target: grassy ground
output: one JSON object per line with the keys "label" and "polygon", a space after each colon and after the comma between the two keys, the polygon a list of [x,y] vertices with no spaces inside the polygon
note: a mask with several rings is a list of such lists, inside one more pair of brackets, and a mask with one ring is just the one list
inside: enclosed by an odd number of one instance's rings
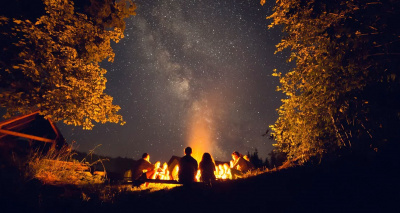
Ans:
{"label": "grassy ground", "polygon": [[155,191],[150,189],[142,190],[130,190],[126,187],[120,187],[105,185],[88,185],[84,186],[68,185],[59,186],[45,185],[34,179],[27,182],[18,178],[18,171],[11,168],[3,168],[0,196],[2,212],[135,212],[139,211],[150,212],[287,212],[399,212],[400,190],[399,184],[400,176],[394,167],[387,162],[374,164],[347,160],[317,166],[313,165],[294,167],[274,172],[266,173],[240,180],[215,183],[211,186],[199,185],[166,189]]}
{"label": "grassy ground", "polygon": [[[389,149],[374,157],[349,155],[320,163],[289,167],[275,171],[268,172],[234,181],[230,180],[214,183],[210,186],[199,184],[175,187],[158,185],[150,185],[150,187],[135,188],[130,186],[109,185],[94,178],[87,178],[72,177],[71,174],[83,173],[80,164],[58,164],[54,167],[49,166],[49,162],[70,159],[72,153],[68,150],[55,154],[50,152],[45,156],[36,156],[30,157],[27,163],[16,166],[6,162],[19,162],[3,156],[0,165],[0,212],[42,212],[46,213],[63,212],[135,212],[139,211],[148,212],[297,212],[400,212],[400,172],[400,162],[397,156],[396,149]],[[52,175],[46,174],[51,170]],[[56,181],[48,181],[49,178]]]}

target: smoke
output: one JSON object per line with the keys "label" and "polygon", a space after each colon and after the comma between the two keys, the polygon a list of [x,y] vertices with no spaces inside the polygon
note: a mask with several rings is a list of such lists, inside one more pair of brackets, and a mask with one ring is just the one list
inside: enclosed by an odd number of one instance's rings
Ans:
{"label": "smoke", "polygon": [[218,125],[220,119],[224,117],[224,111],[221,107],[221,97],[215,93],[213,94],[204,94],[199,100],[195,100],[192,105],[188,115],[188,119],[189,123],[188,128],[188,144],[192,149],[193,151],[192,155],[196,160],[200,161],[203,154],[206,152],[210,153],[214,158],[218,158],[224,156],[224,151],[220,148],[218,144],[219,140]]}

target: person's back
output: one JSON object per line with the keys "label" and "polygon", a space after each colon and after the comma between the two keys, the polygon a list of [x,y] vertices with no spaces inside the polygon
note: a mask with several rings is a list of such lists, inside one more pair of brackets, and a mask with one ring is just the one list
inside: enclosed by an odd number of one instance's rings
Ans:
{"label": "person's back", "polygon": [[215,180],[216,178],[214,173],[215,169],[215,164],[210,154],[208,153],[204,153],[202,159],[203,160],[199,163],[199,167],[201,174],[201,181],[208,183]]}
{"label": "person's back", "polygon": [[185,153],[186,155],[180,159],[179,166],[179,171],[178,175],[179,179],[179,182],[186,183],[196,182],[195,181],[195,177],[198,169],[198,165],[196,160],[192,157],[190,156],[192,151],[190,147],[188,147],[185,149]]}
{"label": "person's back", "polygon": [[251,169],[249,167],[248,161],[246,161],[243,157],[239,157],[236,164],[237,169],[242,172],[246,172]]}

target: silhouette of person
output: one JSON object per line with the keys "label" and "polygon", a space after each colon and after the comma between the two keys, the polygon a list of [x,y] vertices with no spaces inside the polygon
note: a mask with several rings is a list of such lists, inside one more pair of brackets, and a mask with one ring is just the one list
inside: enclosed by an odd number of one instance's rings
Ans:
{"label": "silhouette of person", "polygon": [[198,164],[196,160],[191,156],[192,152],[192,150],[190,147],[186,147],[184,151],[185,152],[185,156],[180,159],[179,164],[179,170],[178,174],[179,182],[183,183],[184,184],[191,183],[195,182],[195,177],[197,173],[198,168]]}
{"label": "silhouette of person", "polygon": [[208,184],[215,180],[216,178],[214,173],[215,169],[215,164],[210,154],[208,153],[204,153],[202,157],[202,159],[200,163],[199,162],[199,167],[201,174],[200,180],[203,182],[208,183]]}
{"label": "silhouette of person", "polygon": [[248,166],[248,170],[251,170],[255,168],[254,166],[250,161],[249,157],[246,155],[244,155],[243,158],[245,159]]}
{"label": "silhouette of person", "polygon": [[230,171],[231,170],[232,179],[236,179],[237,177],[241,177],[246,172],[250,169],[248,161],[246,161],[240,153],[236,151],[235,150],[232,154],[233,163],[232,163],[231,167]]}
{"label": "silhouette of person", "polygon": [[153,175],[155,172],[155,167],[154,165],[150,163],[150,156],[148,153],[144,153],[142,156],[142,158],[136,162],[136,166],[133,170],[132,179],[135,180],[139,179],[145,173],[147,179],[150,179]]}

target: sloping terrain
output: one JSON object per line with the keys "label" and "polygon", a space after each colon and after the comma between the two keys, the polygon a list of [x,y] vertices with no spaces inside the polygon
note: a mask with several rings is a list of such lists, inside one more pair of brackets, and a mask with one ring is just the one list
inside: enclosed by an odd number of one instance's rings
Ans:
{"label": "sloping terrain", "polygon": [[[78,188],[73,186],[47,186],[35,181],[19,184],[14,181],[14,188],[9,188],[8,194],[1,193],[1,206],[9,212],[128,212],[142,211],[147,212],[281,212],[396,212],[400,209],[397,205],[400,200],[400,190],[399,175],[395,166],[387,162],[374,163],[362,161],[352,161],[348,159],[328,164],[299,166],[262,174],[257,176],[239,180],[214,183],[211,187],[200,184],[186,187],[177,187],[167,190],[152,192],[148,190],[138,191],[111,191],[99,193],[99,189],[110,187],[101,185]],[[109,196],[108,200],[104,201],[103,196]]]}

